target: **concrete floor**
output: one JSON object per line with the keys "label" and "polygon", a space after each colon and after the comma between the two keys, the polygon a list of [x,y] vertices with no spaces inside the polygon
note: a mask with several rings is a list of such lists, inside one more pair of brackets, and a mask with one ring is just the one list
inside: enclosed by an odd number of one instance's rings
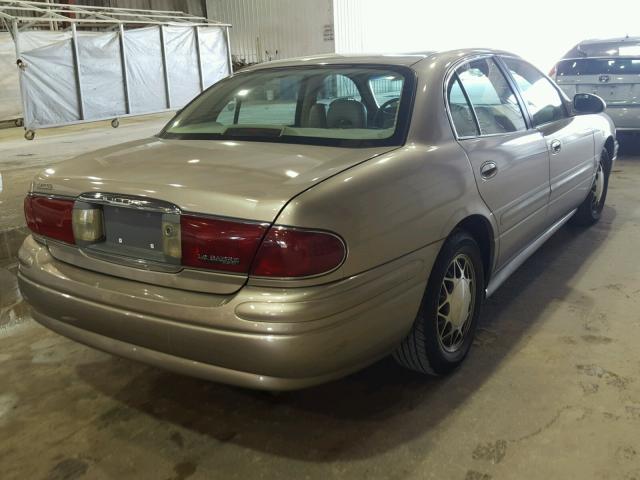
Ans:
{"label": "concrete floor", "polygon": [[[616,164],[602,221],[588,230],[563,228],[488,301],[483,312],[476,343],[463,367],[449,378],[429,379],[405,371],[387,359],[343,380],[307,390],[273,396],[183,377],[103,354],[52,333],[30,320],[17,294],[11,265],[0,273],[0,479],[150,478],[163,480],[256,478],[441,479],[481,480],[496,479],[640,479],[640,258],[633,248],[640,234],[640,157],[626,157]],[[59,146],[53,139],[47,148],[56,152]],[[69,136],[74,143],[84,143],[83,137]]]}

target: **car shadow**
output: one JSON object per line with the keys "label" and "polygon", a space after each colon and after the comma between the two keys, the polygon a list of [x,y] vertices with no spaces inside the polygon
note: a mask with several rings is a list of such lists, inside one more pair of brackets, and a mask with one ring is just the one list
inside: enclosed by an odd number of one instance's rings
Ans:
{"label": "car shadow", "polygon": [[[600,223],[588,229],[563,227],[486,302],[480,320],[478,335],[467,361],[453,374],[444,378],[425,377],[400,368],[390,359],[386,359],[344,379],[309,389],[275,395],[226,386],[165,372],[113,357],[106,361],[76,366],[79,377],[93,388],[117,401],[123,410],[132,409],[170,426],[181,427],[210,439],[237,445],[255,451],[292,459],[315,462],[368,458],[393,449],[417,437],[422,437],[421,452],[425,454],[434,440],[428,435],[479,389],[534,326],[543,321],[545,308],[555,300],[589,305],[590,299],[571,289],[572,280],[593,260],[609,234],[616,212],[607,206]],[[158,448],[155,436],[148,448]],[[118,414],[111,419],[118,422]]]}

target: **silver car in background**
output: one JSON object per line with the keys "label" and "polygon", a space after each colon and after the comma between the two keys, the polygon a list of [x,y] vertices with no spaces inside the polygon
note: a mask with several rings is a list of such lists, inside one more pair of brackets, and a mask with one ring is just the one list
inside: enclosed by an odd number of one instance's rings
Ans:
{"label": "silver car in background", "polygon": [[551,76],[565,93],[571,98],[578,93],[594,93],[604,99],[607,105],[606,113],[612,118],[618,132],[640,133],[640,37],[627,37],[621,38],[583,41],[574,47],[559,61],[551,72]]}

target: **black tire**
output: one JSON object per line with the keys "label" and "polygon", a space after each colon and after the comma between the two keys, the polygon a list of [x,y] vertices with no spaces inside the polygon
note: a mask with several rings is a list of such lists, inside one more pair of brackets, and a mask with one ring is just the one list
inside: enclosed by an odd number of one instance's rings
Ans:
{"label": "black tire", "polygon": [[[424,374],[443,375],[452,371],[464,360],[470,349],[484,297],[484,270],[480,249],[473,237],[463,230],[455,230],[445,242],[434,264],[420,308],[411,330],[393,355],[396,361],[404,367]],[[473,268],[474,280],[472,286],[475,296],[469,315],[464,325],[466,329],[461,339],[459,347],[449,352],[443,344],[438,331],[440,318],[438,309],[446,275],[450,275],[453,260],[461,257],[469,260]]]}
{"label": "black tire", "polygon": [[[597,173],[592,186],[588,195],[579,207],[574,215],[571,219],[572,224],[578,226],[589,226],[597,222],[600,218],[605,203],[608,190],[608,184],[611,164],[607,150],[603,150],[601,155]],[[604,182],[599,200],[596,203],[596,188],[598,180],[598,175],[603,175]]]}

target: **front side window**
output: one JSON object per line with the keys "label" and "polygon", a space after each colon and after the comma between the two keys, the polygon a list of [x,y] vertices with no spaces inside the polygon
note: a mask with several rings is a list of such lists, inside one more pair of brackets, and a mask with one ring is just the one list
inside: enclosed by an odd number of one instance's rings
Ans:
{"label": "front side window", "polygon": [[394,74],[392,75],[382,75],[369,79],[369,87],[371,90],[377,104],[381,106],[388,102],[390,102],[400,97],[403,84],[403,80],[401,76]]}
{"label": "front side window", "polygon": [[503,58],[504,61],[510,71],[512,76],[520,89],[527,108],[532,117],[533,123],[536,126],[562,119],[567,116],[565,108],[561,97],[558,91],[547,78],[534,67],[522,61],[510,58]]}
{"label": "front side window", "polygon": [[[336,66],[310,67],[303,66],[258,70],[238,74],[216,84],[199,96],[171,121],[159,135],[164,138],[183,139],[234,139],[330,145],[367,146],[401,144],[407,132],[415,79],[410,70],[403,67]],[[381,80],[389,83],[382,85]]]}
{"label": "front side window", "polygon": [[482,135],[506,133],[525,130],[526,124],[520,107],[513,91],[502,73],[493,59],[483,58],[469,62],[458,68],[456,72],[460,83],[473,107]]}

